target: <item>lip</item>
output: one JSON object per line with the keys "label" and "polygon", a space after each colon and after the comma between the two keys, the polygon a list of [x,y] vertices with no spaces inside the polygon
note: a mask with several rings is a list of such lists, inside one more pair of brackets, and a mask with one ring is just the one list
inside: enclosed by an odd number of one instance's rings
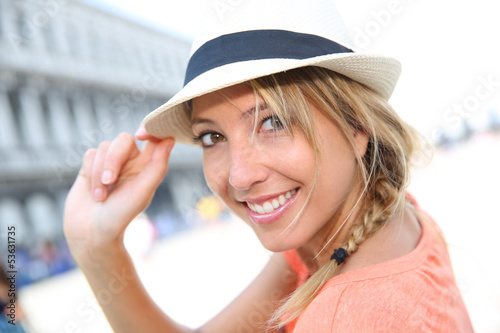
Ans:
{"label": "lip", "polygon": [[300,190],[301,189],[296,189],[296,193],[281,206],[270,213],[264,214],[259,214],[251,210],[245,202],[244,204],[245,208],[249,216],[253,222],[257,224],[262,225],[270,224],[276,221],[286,213],[295,200]]}

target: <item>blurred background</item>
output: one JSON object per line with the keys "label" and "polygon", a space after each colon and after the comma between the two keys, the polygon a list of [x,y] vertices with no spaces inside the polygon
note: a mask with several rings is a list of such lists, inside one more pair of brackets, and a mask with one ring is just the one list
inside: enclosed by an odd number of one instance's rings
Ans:
{"label": "blurred background", "polygon": [[[245,4],[243,0],[192,0],[165,2],[149,0],[0,0],[0,245],[0,261],[6,270],[8,226],[16,226],[16,256],[19,320],[28,332],[111,332],[85,281],[71,258],[62,233],[62,213],[65,197],[79,169],[83,152],[124,131],[134,132],[142,118],[173,95],[182,85],[191,40],[207,4],[225,15]],[[424,134],[435,148],[433,162],[417,166],[410,190],[421,204],[440,224],[447,239],[458,283],[477,332],[500,332],[500,269],[498,265],[500,222],[498,210],[500,178],[500,49],[497,36],[500,26],[494,1],[482,0],[471,2],[417,0],[338,0],[337,4],[352,34],[356,48],[361,51],[387,54],[402,60],[403,72],[391,102],[401,115]],[[146,286],[157,303],[178,321],[193,327],[203,323],[226,304],[256,275],[269,256],[248,228],[234,218],[210,193],[204,182],[201,166],[201,150],[176,144],[168,174],[147,211],[132,224],[125,240]]]}

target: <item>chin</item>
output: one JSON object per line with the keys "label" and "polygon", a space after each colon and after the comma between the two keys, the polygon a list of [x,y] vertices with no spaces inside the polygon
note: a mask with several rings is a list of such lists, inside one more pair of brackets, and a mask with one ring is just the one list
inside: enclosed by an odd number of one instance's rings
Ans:
{"label": "chin", "polygon": [[257,234],[257,236],[259,240],[265,249],[274,253],[277,253],[286,251],[298,248],[300,246],[294,243],[296,242],[291,242],[289,238],[285,235],[281,235],[273,238],[265,239],[264,239]]}
{"label": "chin", "polygon": [[300,247],[302,243],[296,239],[292,239],[293,235],[292,228],[288,229],[287,232],[283,232],[283,225],[275,224],[264,226],[256,225],[249,217],[246,211],[232,211],[245,223],[249,226],[257,237],[264,248],[269,251],[276,253],[287,251]]}

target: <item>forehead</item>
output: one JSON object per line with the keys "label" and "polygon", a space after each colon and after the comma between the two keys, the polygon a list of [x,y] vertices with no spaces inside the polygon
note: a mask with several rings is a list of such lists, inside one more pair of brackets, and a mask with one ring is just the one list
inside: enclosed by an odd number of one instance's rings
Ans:
{"label": "forehead", "polygon": [[243,111],[255,107],[256,103],[260,103],[262,99],[254,94],[253,90],[249,84],[243,83],[220,90],[194,98],[192,102],[192,106],[191,121],[205,113],[223,108],[231,107]]}

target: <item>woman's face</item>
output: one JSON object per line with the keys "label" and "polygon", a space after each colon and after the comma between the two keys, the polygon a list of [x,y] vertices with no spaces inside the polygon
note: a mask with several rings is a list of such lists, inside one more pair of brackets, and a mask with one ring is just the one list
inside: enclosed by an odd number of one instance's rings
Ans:
{"label": "woman's face", "polygon": [[[265,105],[262,99],[256,98],[249,85],[241,84],[193,99],[192,128],[203,147],[203,161],[206,180],[212,191],[225,202],[232,211],[251,226],[263,245],[270,251],[277,252],[299,248],[307,244],[318,247],[333,235],[357,199],[357,191],[353,191],[356,177],[356,157],[350,146],[334,123],[311,104],[319,145],[319,158],[316,166],[314,149],[299,129],[294,129],[294,137],[283,129],[280,122]],[[303,208],[303,212],[294,225],[289,225]],[[317,183],[313,188],[315,169],[318,173]],[[261,106],[257,120],[255,110],[256,106]],[[309,202],[304,206],[311,189],[312,194]],[[360,143],[366,147],[366,140],[355,140]]]}

